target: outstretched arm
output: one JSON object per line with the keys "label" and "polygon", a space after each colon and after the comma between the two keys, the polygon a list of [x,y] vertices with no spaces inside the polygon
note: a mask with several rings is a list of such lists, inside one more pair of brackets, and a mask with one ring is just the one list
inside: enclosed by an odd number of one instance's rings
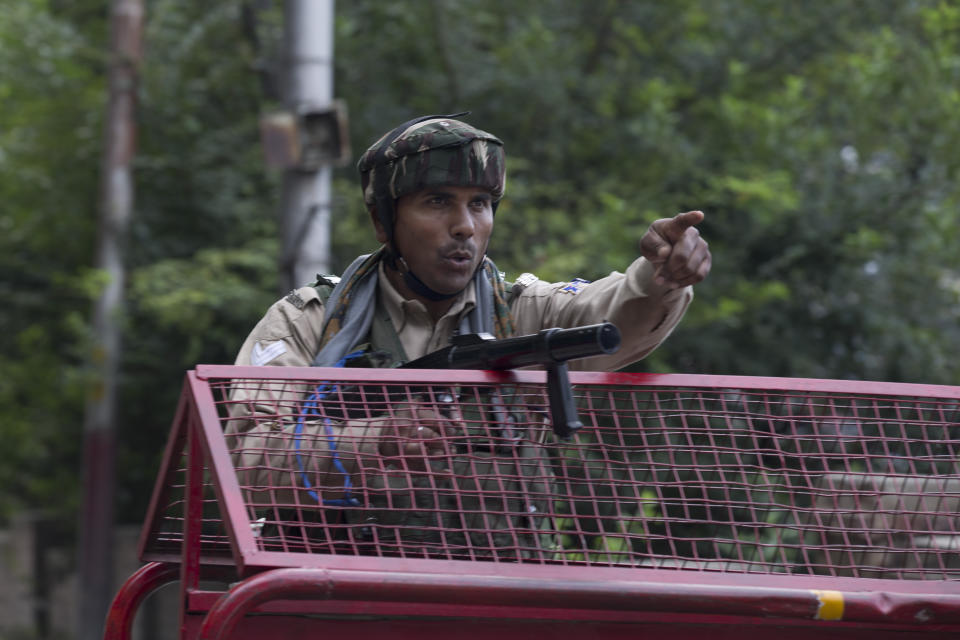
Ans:
{"label": "outstretched arm", "polygon": [[620,329],[623,344],[616,354],[579,360],[569,363],[572,370],[615,370],[643,358],[665,340],[679,322],[693,297],[692,285],[704,279],[710,270],[711,258],[708,247],[696,228],[705,215],[701,212],[693,211],[654,221],[639,241],[641,256],[628,266],[625,273],[616,272],[590,283],[551,283],[539,281],[529,284],[515,300],[512,307],[519,334],[532,333],[548,327],[572,327],[610,321]]}

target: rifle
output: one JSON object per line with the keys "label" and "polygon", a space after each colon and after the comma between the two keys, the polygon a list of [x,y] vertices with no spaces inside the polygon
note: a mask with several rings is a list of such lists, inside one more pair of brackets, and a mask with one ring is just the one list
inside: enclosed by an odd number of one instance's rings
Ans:
{"label": "rifle", "polygon": [[542,330],[535,334],[502,339],[496,339],[485,333],[455,336],[450,346],[404,364],[402,368],[435,369],[481,369],[502,370],[538,365],[547,368],[547,389],[554,434],[567,439],[582,427],[576,411],[568,375],[567,361],[572,359],[614,353],[620,346],[620,332],[613,323],[604,323],[567,329],[552,328]]}

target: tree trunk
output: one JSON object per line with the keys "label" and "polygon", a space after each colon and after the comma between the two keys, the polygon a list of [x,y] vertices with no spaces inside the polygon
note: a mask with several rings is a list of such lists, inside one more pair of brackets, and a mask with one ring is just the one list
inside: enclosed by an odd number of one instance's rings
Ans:
{"label": "tree trunk", "polygon": [[143,0],[113,0],[111,17],[111,54],[108,82],[108,101],[104,129],[104,144],[101,172],[100,216],[98,234],[97,267],[109,277],[93,309],[92,340],[89,366],[91,379],[86,401],[83,455],[83,498],[80,517],[79,560],[79,592],[78,640],[97,640],[102,638],[105,614],[113,594],[112,532],[114,523],[115,422],[125,274],[123,247],[133,208],[132,160],[135,146],[134,116],[138,75],[142,46]]}

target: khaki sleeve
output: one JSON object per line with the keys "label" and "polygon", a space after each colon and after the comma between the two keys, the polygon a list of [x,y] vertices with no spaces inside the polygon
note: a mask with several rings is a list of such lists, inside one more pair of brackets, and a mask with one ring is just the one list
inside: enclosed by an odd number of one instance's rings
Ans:
{"label": "khaki sleeve", "polygon": [[247,337],[235,361],[236,365],[310,366],[318,348],[324,317],[324,308],[316,289],[304,286],[273,304]]}
{"label": "khaki sleeve", "polygon": [[683,316],[693,297],[692,286],[674,289],[655,284],[653,280],[654,266],[644,258],[638,258],[627,269],[625,273],[615,272],[594,282],[572,286],[568,283],[549,283],[537,281],[527,286],[513,302],[512,309],[517,326],[517,333],[522,335],[553,327],[567,328],[609,321],[616,325],[621,332],[622,340],[619,350],[611,355],[576,360],[569,362],[571,370],[613,371],[645,357],[667,338]]}
{"label": "khaki sleeve", "polygon": [[[309,420],[299,421],[302,406],[316,390],[309,386],[278,382],[268,383],[257,380],[234,381],[230,397],[230,417],[224,430],[241,485],[250,488],[254,503],[289,506],[314,505],[323,500],[338,500],[347,497],[347,488],[356,478],[345,478],[357,473],[362,457],[376,453],[379,428],[378,422],[358,420],[343,422]],[[323,305],[315,289],[305,286],[273,304],[248,336],[234,363],[238,365],[271,366],[310,366],[317,350],[324,317]]]}

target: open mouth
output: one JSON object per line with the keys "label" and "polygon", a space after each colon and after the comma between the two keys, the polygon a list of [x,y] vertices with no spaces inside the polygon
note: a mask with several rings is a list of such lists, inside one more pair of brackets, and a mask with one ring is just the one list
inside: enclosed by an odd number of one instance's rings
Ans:
{"label": "open mouth", "polygon": [[443,260],[458,266],[468,265],[473,261],[473,256],[468,252],[457,251],[445,255]]}

